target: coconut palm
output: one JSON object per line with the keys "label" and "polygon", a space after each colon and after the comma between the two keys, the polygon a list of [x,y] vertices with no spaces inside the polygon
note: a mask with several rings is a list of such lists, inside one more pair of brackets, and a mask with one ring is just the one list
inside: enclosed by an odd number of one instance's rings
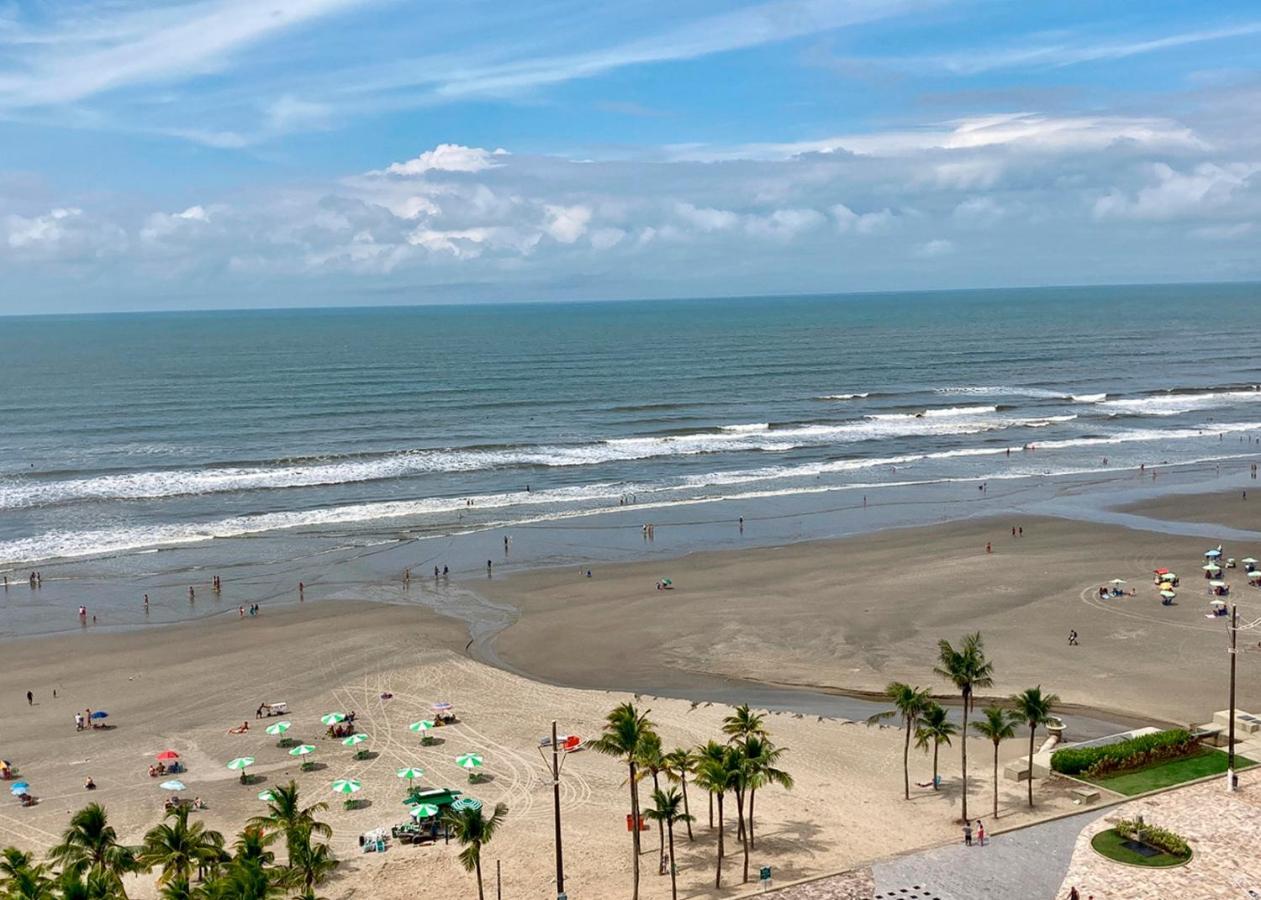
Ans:
{"label": "coconut palm", "polygon": [[678,791],[672,788],[667,793],[655,788],[652,795],[653,806],[646,811],[646,816],[663,826],[668,835],[672,900],[677,900],[677,867],[675,863],[673,828],[676,822],[687,822],[691,817],[687,813],[682,803],[682,797]]}
{"label": "coconut palm", "polygon": [[275,841],[277,836],[275,832],[266,831],[259,825],[247,825],[234,843],[234,860],[241,862],[255,862],[264,867],[272,865],[275,860],[275,854],[270,848]]}
{"label": "coconut palm", "polygon": [[[723,763],[726,752],[725,746],[711,740],[699,748],[696,754],[697,758],[696,771],[699,771],[699,766],[707,760]],[[711,830],[714,826],[714,803],[715,795],[709,791],[708,826]]]}
{"label": "coconut palm", "polygon": [[632,900],[638,900],[640,875],[640,814],[637,784],[638,760],[641,745],[646,735],[653,731],[653,727],[647,716],[648,710],[641,714],[632,703],[622,703],[608,714],[602,735],[590,744],[591,748],[602,754],[620,758],[627,763],[632,817],[633,889]]}
{"label": "coconut palm", "polygon": [[894,709],[873,715],[866,720],[868,725],[873,725],[891,717],[900,716],[905,727],[904,746],[904,799],[910,800],[909,785],[909,752],[912,734],[920,716],[931,701],[928,691],[893,680],[885,688],[885,697],[894,705]]}
{"label": "coconut palm", "polygon": [[62,872],[54,883],[54,892],[51,896],[59,900],[116,900],[125,896],[110,875],[103,871],[69,869]]}
{"label": "coconut palm", "polygon": [[701,760],[697,767],[694,781],[709,793],[716,802],[718,825],[717,860],[715,887],[721,887],[722,864],[725,852],[723,808],[725,793],[733,787],[733,750],[716,745],[720,752],[716,757],[709,752],[709,744],[701,751]]}
{"label": "coconut palm", "polygon": [[767,737],[754,735],[746,738],[742,748],[744,752],[747,772],[748,790],[747,835],[750,849],[755,849],[754,810],[756,791],[760,788],[775,784],[790,791],[794,785],[793,776],[777,767],[786,749],[777,747]]}
{"label": "coconut palm", "polygon": [[157,867],[161,870],[158,880],[159,887],[174,881],[186,884],[191,881],[194,871],[199,872],[224,860],[224,838],[219,832],[207,829],[201,821],[189,823],[189,808],[182,805],[167,814],[167,820],[151,829],[146,833],[137,857],[138,864],[145,869]]}
{"label": "coconut palm", "polygon": [[316,813],[327,810],[327,804],[321,801],[305,807],[301,805],[298,786],[292,780],[287,784],[271,789],[271,798],[268,802],[267,812],[249,819],[248,825],[258,828],[266,832],[284,834],[288,851],[292,854],[295,840],[304,829],[311,836],[329,837],[332,833],[331,827],[315,818]]}
{"label": "coconut palm", "polygon": [[206,885],[200,894],[207,900],[269,900],[283,895],[286,891],[283,881],[274,870],[269,869],[256,859],[235,858],[220,875]]}
{"label": "coconut palm", "polygon": [[1015,736],[1015,726],[1019,720],[1010,711],[993,704],[984,709],[985,720],[971,723],[973,730],[991,741],[994,749],[993,764],[993,815],[996,820],[998,816],[998,777],[999,747],[1002,741]]}
{"label": "coconut palm", "polygon": [[508,808],[504,803],[497,803],[490,818],[485,817],[481,808],[456,810],[448,809],[443,817],[443,821],[464,848],[458,858],[466,870],[476,873],[479,900],[484,900],[480,855],[482,847],[491,841],[507,814]]}
{"label": "coconut palm", "polygon": [[109,825],[104,807],[96,803],[91,803],[73,815],[60,843],[50,850],[49,857],[77,879],[84,874],[100,876],[116,888],[117,895],[125,900],[126,896],[122,881],[123,876],[137,870],[134,851],[119,842],[114,828]]}
{"label": "coconut palm", "polygon": [[687,776],[693,772],[697,763],[697,758],[695,752],[679,746],[666,755],[666,774],[669,781],[680,785],[682,794],[684,817],[678,820],[685,822],[689,841],[694,841],[691,825],[693,819],[690,815],[687,790]]}
{"label": "coconut palm", "polygon": [[1014,707],[1014,715],[1030,728],[1028,767],[1028,805],[1033,808],[1032,771],[1035,739],[1037,728],[1050,720],[1054,706],[1060,701],[1056,694],[1043,694],[1039,685],[1011,697]]}
{"label": "coconut palm", "polygon": [[933,788],[937,791],[938,775],[938,752],[941,744],[949,745],[953,736],[959,733],[959,728],[949,721],[947,712],[942,706],[931,701],[924,711],[916,731],[916,748],[927,751],[931,744],[933,756]]}
{"label": "coconut palm", "polygon": [[[979,631],[964,637],[959,648],[955,648],[946,640],[939,641],[939,664],[934,670],[937,674],[950,680],[959,691],[962,699],[963,734],[967,734],[969,714],[972,708],[975,689],[993,686],[993,666],[985,657],[982,637]],[[967,798],[967,742],[965,738],[961,743],[962,820],[968,821]]]}
{"label": "coconut palm", "polygon": [[312,841],[312,833],[308,826],[300,826],[294,833],[288,861],[288,873],[286,880],[290,886],[308,894],[312,894],[316,886],[324,881],[339,864],[328,845],[324,843]]}
{"label": "coconut palm", "polygon": [[46,865],[35,863],[31,855],[9,846],[0,855],[0,895],[8,900],[50,900],[54,897],[53,884]]}
{"label": "coconut palm", "polygon": [[[656,733],[650,731],[643,736],[637,754],[637,760],[640,770],[639,775],[641,779],[649,775],[652,779],[654,792],[660,790],[659,776],[666,770],[666,762],[661,739]],[[665,856],[665,840],[664,833],[659,829],[659,870],[664,862]]]}
{"label": "coconut palm", "polygon": [[722,727],[723,733],[729,736],[729,743],[739,742],[750,736],[766,737],[767,733],[763,721],[763,716],[753,712],[746,703],[735,708],[732,714],[724,717]]}

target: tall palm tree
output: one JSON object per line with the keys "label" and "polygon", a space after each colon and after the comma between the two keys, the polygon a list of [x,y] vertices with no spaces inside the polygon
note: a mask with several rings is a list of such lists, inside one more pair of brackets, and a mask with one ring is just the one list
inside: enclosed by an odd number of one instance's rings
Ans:
{"label": "tall palm tree", "polygon": [[1047,724],[1051,717],[1054,706],[1060,702],[1058,696],[1050,693],[1044,695],[1039,685],[1012,696],[1015,715],[1030,728],[1028,767],[1028,806],[1033,808],[1032,771],[1036,731],[1039,726]]}
{"label": "tall palm tree", "polygon": [[[721,764],[725,758],[726,750],[725,746],[711,740],[699,747],[696,753],[697,758],[696,771],[699,771],[699,767],[707,761],[713,761]],[[709,801],[708,816],[708,826],[711,830],[714,826],[714,804],[715,796],[713,792],[708,792]]]}
{"label": "tall palm tree", "polygon": [[868,725],[877,724],[886,719],[896,716],[901,716],[905,728],[904,747],[904,798],[910,800],[909,785],[909,754],[912,732],[924,710],[931,700],[928,691],[893,680],[885,688],[885,696],[894,705],[894,709],[873,715],[866,720]]}
{"label": "tall palm tree", "polygon": [[633,866],[633,889],[632,900],[638,900],[640,875],[640,814],[637,783],[638,757],[645,736],[653,731],[653,725],[647,717],[649,710],[641,714],[632,703],[622,703],[608,714],[602,735],[590,744],[591,748],[602,754],[619,758],[627,763],[631,806]]}
{"label": "tall palm tree", "polygon": [[0,896],[10,900],[51,900],[54,896],[54,886],[46,865],[35,863],[31,855],[9,846],[0,855]]}
{"label": "tall palm tree", "polygon": [[224,859],[224,838],[219,832],[207,829],[201,821],[189,823],[189,808],[181,805],[167,814],[166,821],[147,831],[137,857],[137,863],[146,870],[158,866],[161,870],[158,880],[159,886],[175,881],[189,884],[195,871],[200,872]]}
{"label": "tall palm tree", "polygon": [[[652,779],[654,792],[660,790],[659,775],[665,771],[667,766],[661,739],[655,732],[648,732],[643,736],[637,754],[637,760],[640,770],[640,778],[650,775]],[[665,839],[664,832],[659,829],[659,872],[665,858]]]}
{"label": "tall palm tree", "polygon": [[[955,648],[946,640],[939,641],[939,665],[934,668],[935,673],[950,680],[959,691],[963,702],[963,733],[967,735],[969,714],[973,704],[974,691],[978,688],[992,687],[993,681],[993,666],[985,657],[981,632],[975,632],[964,637],[959,648]],[[967,798],[968,785],[967,776],[967,738],[961,741],[962,819],[968,821]]]}
{"label": "tall palm tree", "polygon": [[691,824],[693,820],[690,813],[687,790],[687,776],[694,772],[698,760],[695,753],[690,748],[678,747],[666,755],[666,774],[669,781],[680,785],[682,793],[683,807],[685,817],[678,820],[685,822],[689,841],[694,841]]}
{"label": "tall palm tree", "polygon": [[328,845],[321,842],[313,842],[310,827],[300,826],[294,833],[288,861],[288,874],[287,878],[289,885],[306,893],[313,893],[315,886],[323,882],[339,864]]}
{"label": "tall palm tree", "polygon": [[234,860],[244,862],[256,862],[261,866],[266,867],[272,865],[275,860],[275,854],[270,848],[276,838],[276,833],[267,831],[257,825],[247,825],[234,842]]}
{"label": "tall palm tree", "polygon": [[480,855],[482,847],[491,841],[507,814],[508,808],[504,803],[497,803],[490,818],[486,818],[480,808],[457,810],[448,809],[443,818],[444,823],[449,826],[451,832],[464,847],[458,858],[467,871],[476,873],[479,900],[484,900]]}
{"label": "tall palm tree", "polygon": [[660,824],[668,834],[672,900],[677,900],[677,868],[675,860],[673,829],[676,822],[687,822],[690,818],[682,804],[682,797],[678,791],[672,788],[667,792],[655,789],[652,796],[653,806],[646,811],[646,816]]}
{"label": "tall palm tree", "polygon": [[134,851],[119,842],[115,829],[109,825],[105,809],[100,804],[91,803],[73,815],[60,843],[49,851],[50,858],[76,877],[84,874],[101,876],[116,888],[118,896],[126,900],[126,895],[122,880],[123,876],[137,870]]}
{"label": "tall palm tree", "polygon": [[992,704],[984,709],[985,720],[972,723],[972,728],[979,734],[991,741],[994,749],[993,764],[993,818],[998,819],[998,777],[999,747],[1002,741],[1015,736],[1015,726],[1019,720],[1012,713],[996,704]]}
{"label": "tall palm tree", "polygon": [[327,804],[321,801],[305,807],[301,804],[298,786],[291,780],[288,784],[278,786],[272,789],[266,813],[251,818],[247,824],[268,832],[284,834],[287,850],[292,853],[295,839],[305,830],[312,836],[331,837],[332,831],[330,826],[316,819],[314,814],[327,810]]}
{"label": "tall palm tree", "polygon": [[721,887],[722,862],[725,856],[723,807],[725,794],[732,786],[731,748],[724,748],[719,745],[720,753],[716,756],[709,754],[707,745],[702,750],[700,763],[698,764],[694,780],[716,800],[718,826],[717,861],[715,887]]}
{"label": "tall palm tree", "polygon": [[201,893],[205,900],[270,900],[286,893],[283,879],[273,870],[267,868],[256,859],[234,858],[221,874],[205,886]]}
{"label": "tall palm tree", "polygon": [[746,761],[748,788],[748,811],[747,832],[750,849],[755,849],[754,812],[755,797],[757,789],[774,784],[790,791],[794,785],[794,780],[790,774],[777,767],[786,749],[777,747],[765,736],[748,736],[742,746]]}
{"label": "tall palm tree", "polygon": [[959,728],[949,721],[947,712],[943,707],[935,702],[930,702],[921,717],[920,723],[916,730],[916,747],[926,751],[931,743],[933,758],[933,788],[937,791],[938,773],[938,752],[941,744],[949,745],[953,736],[959,733]]}
{"label": "tall palm tree", "polygon": [[116,900],[125,896],[110,875],[102,871],[66,869],[62,871],[54,883],[55,891],[53,895],[57,900]]}
{"label": "tall palm tree", "polygon": [[750,736],[766,737],[767,733],[764,724],[762,715],[753,712],[747,704],[742,704],[734,709],[732,714],[724,717],[722,727],[723,733],[729,736],[729,743],[739,742]]}

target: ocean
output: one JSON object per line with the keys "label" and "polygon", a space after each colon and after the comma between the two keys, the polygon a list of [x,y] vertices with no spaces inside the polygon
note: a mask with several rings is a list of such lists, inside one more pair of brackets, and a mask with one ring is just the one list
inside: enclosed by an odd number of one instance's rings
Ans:
{"label": "ocean", "polygon": [[[0,372],[0,568],[14,582],[34,568],[66,583],[65,604],[89,585],[100,603],[131,604],[145,577],[157,592],[238,565],[254,596],[273,597],[318,566],[314,584],[350,585],[450,557],[460,570],[479,569],[502,534],[528,546],[509,563],[554,564],[667,550],[642,540],[641,522],[715,525],[743,515],[791,522],[747,539],[790,540],[854,530],[810,511],[848,509],[913,495],[936,502],[988,482],[986,496],[1014,498],[1031,483],[1078,478],[1105,485],[1144,466],[1241,470],[1256,456],[1261,435],[1261,353],[1255,328],[1261,285],[1107,287],[636,302],[25,317],[1,319],[8,340]],[[400,543],[414,548],[375,568],[328,568]],[[24,615],[52,628],[52,619],[10,606],[0,607],[0,630],[21,630]],[[171,601],[169,618],[191,614]],[[475,546],[461,537],[492,532]]]}

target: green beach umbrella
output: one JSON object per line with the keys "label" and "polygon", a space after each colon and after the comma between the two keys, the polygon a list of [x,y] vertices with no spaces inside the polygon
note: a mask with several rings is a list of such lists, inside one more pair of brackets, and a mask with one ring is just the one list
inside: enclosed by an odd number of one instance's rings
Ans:
{"label": "green beach umbrella", "polygon": [[483,806],[481,801],[471,797],[462,797],[451,803],[451,809],[459,811],[469,809],[478,810]]}
{"label": "green beach umbrella", "polygon": [[417,732],[422,732],[434,729],[435,728],[435,724],[433,720],[421,720],[412,723],[408,726],[410,731]]}
{"label": "green beach umbrella", "polygon": [[1209,583],[1211,587],[1217,588],[1226,587],[1226,583],[1219,580],[1211,580]]}
{"label": "green beach umbrella", "polygon": [[1261,579],[1261,569],[1250,573],[1248,573],[1248,580],[1254,580]]}
{"label": "green beach umbrella", "polygon": [[239,770],[243,772],[249,766],[254,764],[255,758],[247,756],[233,759],[225,765],[231,770]]}
{"label": "green beach umbrella", "polygon": [[1242,563],[1247,564],[1255,564],[1259,561],[1257,559],[1250,557],[1241,560]]}
{"label": "green beach umbrella", "polygon": [[291,723],[287,721],[282,721],[273,724],[266,727],[265,731],[268,735],[275,736],[282,735],[291,728]]}
{"label": "green beach umbrella", "polygon": [[1175,593],[1171,591],[1160,591],[1161,596],[1167,599],[1172,599],[1176,597]]}
{"label": "green beach umbrella", "polygon": [[271,790],[263,790],[257,795],[258,799],[265,802],[270,802],[274,800],[275,796]]}
{"label": "green beach umbrella", "polygon": [[440,812],[439,807],[432,804],[422,803],[411,807],[410,814],[413,818],[418,819],[429,818],[435,816]]}
{"label": "green beach umbrella", "polygon": [[409,782],[424,775],[424,770],[418,767],[405,767],[397,770],[396,775],[400,778],[406,778]]}
{"label": "green beach umbrella", "polygon": [[327,726],[331,726],[345,721],[346,715],[340,712],[331,712],[321,717],[321,723]]}
{"label": "green beach umbrella", "polygon": [[1209,564],[1203,565],[1202,570],[1212,572],[1217,571],[1221,571],[1220,567],[1214,564]]}
{"label": "green beach umbrella", "polygon": [[361,790],[362,785],[360,781],[353,779],[340,779],[332,782],[332,789],[334,792],[348,795],[356,793]]}
{"label": "green beach umbrella", "polygon": [[293,748],[288,751],[290,756],[299,757],[305,756],[315,752],[316,748],[314,745],[307,745],[303,744]]}
{"label": "green beach umbrella", "polygon": [[456,763],[461,767],[467,769],[473,769],[482,767],[483,763],[483,758],[480,754],[474,753],[466,753],[456,758]]}
{"label": "green beach umbrella", "polygon": [[355,746],[369,740],[369,735],[358,733],[348,736],[342,740],[343,745],[348,746]]}

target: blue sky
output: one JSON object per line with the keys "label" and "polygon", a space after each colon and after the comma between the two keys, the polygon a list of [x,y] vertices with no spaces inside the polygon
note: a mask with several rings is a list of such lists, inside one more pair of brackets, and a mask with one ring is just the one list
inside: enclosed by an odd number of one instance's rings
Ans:
{"label": "blue sky", "polygon": [[1261,8],[1248,2],[1030,3],[1014,0],[806,0],[595,4],[556,0],[432,4],[392,0],[0,1],[0,312],[633,297],[1077,283],[1261,278]]}

